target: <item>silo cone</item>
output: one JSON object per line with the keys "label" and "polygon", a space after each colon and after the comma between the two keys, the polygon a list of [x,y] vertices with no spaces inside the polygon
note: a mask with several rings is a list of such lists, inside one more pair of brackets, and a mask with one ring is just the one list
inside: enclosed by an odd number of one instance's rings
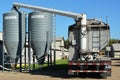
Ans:
{"label": "silo cone", "polygon": [[6,13],[3,14],[3,33],[4,43],[9,56],[11,60],[10,63],[11,61],[11,67],[15,68],[15,64],[17,63],[20,53],[20,45],[22,49],[23,48],[24,40],[23,42],[22,36],[26,34],[22,34],[25,32],[22,32],[24,26],[23,25],[21,19],[22,21],[23,17],[22,15],[24,15],[17,10],[13,8],[10,12]]}
{"label": "silo cone", "polygon": [[29,15],[28,24],[28,28],[31,33],[31,46],[35,55],[37,56],[38,64],[43,64],[45,59],[45,57],[48,52],[50,44],[50,38],[52,31],[52,14],[38,11],[34,11],[36,12],[31,12]]}

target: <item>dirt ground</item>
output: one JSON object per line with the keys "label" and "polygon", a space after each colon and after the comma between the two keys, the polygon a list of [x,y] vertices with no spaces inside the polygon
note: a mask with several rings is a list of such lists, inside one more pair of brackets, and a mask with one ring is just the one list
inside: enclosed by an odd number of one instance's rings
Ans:
{"label": "dirt ground", "polygon": [[7,72],[9,71],[3,71],[5,72],[0,71],[0,80],[119,80],[120,76],[120,60],[113,60],[112,63],[112,76],[110,77],[104,78],[98,77],[98,75],[83,76],[78,76],[80,77],[76,76],[77,77],[73,76],[75,77],[71,76],[68,76],[67,74],[67,70],[63,70],[51,71],[47,73],[44,71],[40,72],[36,72],[34,71],[29,73],[25,72],[22,73],[18,72],[9,72],[11,71]]}

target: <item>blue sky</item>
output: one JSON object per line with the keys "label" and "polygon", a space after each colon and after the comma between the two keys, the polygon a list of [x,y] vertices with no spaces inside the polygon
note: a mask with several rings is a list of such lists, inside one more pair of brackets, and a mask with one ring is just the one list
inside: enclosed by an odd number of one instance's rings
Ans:
{"label": "blue sky", "polygon": [[[14,2],[18,2],[20,3],[33,5],[38,6],[50,8],[61,10],[73,12],[78,13],[83,13],[87,14],[87,18],[95,18],[102,19],[105,23],[106,19],[106,16],[108,16],[108,22],[110,26],[111,38],[113,38],[120,39],[120,9],[119,11],[120,7],[120,0],[4,0],[0,2],[0,31],[2,31],[2,14],[9,11],[12,7],[12,5]],[[56,35],[59,36],[64,36],[66,40],[67,39],[68,33],[68,26],[73,24],[74,23],[74,19],[62,16],[57,15],[56,20],[56,33],[57,31]],[[26,9],[22,9],[27,12],[29,11]]]}

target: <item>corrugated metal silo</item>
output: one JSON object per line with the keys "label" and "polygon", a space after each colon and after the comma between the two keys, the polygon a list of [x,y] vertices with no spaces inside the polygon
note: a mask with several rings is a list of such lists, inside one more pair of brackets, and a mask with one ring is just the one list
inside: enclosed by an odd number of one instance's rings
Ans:
{"label": "corrugated metal silo", "polygon": [[19,54],[20,49],[20,45],[22,44],[21,48],[25,47],[24,46],[25,38],[24,40],[25,30],[24,32],[25,28],[25,14],[22,13],[16,9],[13,8],[11,11],[3,14],[3,29],[4,37],[3,35],[4,41],[4,43],[8,53],[9,54],[11,59],[11,63],[13,63],[13,64],[17,62],[17,59],[19,58],[20,52]]}
{"label": "corrugated metal silo", "polygon": [[48,53],[50,47],[52,34],[52,14],[43,12],[35,11],[36,12],[31,12],[29,15],[29,22],[28,20],[29,31],[31,31],[31,44],[34,54],[37,55],[37,59],[39,64],[42,64],[44,61],[46,53]]}

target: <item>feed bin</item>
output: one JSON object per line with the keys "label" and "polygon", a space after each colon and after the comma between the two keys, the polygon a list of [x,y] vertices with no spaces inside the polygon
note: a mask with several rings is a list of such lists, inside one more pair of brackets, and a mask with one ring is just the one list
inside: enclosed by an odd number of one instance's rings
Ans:
{"label": "feed bin", "polygon": [[20,56],[20,51],[22,52],[21,50],[23,49],[25,41],[25,20],[26,22],[25,18],[26,20],[25,15],[26,14],[22,12],[17,10],[18,9],[14,8],[12,10],[8,12],[3,14],[3,38],[6,49],[11,61],[9,61],[13,64],[16,64],[18,60],[18,59]]}
{"label": "feed bin", "polygon": [[52,41],[52,14],[38,11],[33,11],[35,12],[31,12],[29,15],[28,20],[28,27],[30,34],[29,34],[31,37],[31,46],[33,50],[34,56],[35,54],[38,61],[38,64],[43,64],[43,63],[45,59],[46,54],[49,52],[50,45]]}

